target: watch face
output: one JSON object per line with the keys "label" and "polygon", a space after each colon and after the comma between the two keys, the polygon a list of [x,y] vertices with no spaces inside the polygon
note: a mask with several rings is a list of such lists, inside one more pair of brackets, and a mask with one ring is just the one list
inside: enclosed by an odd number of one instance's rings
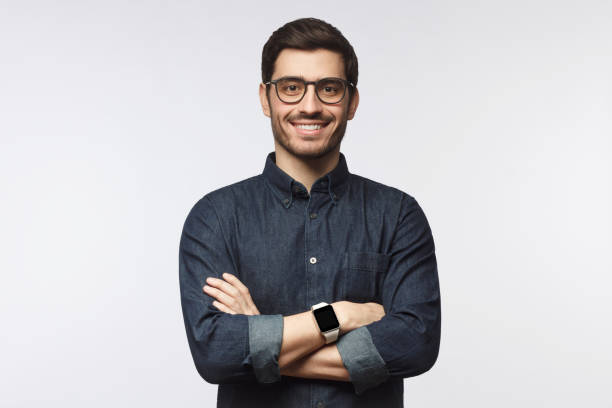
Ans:
{"label": "watch face", "polygon": [[327,305],[313,311],[317,322],[321,331],[325,332],[339,327],[339,323],[337,319],[332,306],[331,305]]}

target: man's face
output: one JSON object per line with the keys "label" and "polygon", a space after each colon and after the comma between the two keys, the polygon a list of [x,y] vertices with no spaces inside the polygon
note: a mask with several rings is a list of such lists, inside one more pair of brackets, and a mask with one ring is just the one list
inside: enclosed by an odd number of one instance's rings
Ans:
{"label": "man's face", "polygon": [[[306,93],[300,102],[291,104],[282,102],[278,97],[274,85],[270,85],[268,95],[266,95],[266,85],[260,84],[260,98],[264,114],[271,118],[272,129],[276,144],[291,154],[302,159],[320,158],[333,151],[338,151],[346,129],[347,121],[353,118],[358,104],[359,97],[356,88],[349,104],[349,89],[341,102],[334,104],[326,104],[320,101],[316,95],[313,85],[308,85]],[[341,54],[323,49],[309,51],[294,49],[284,49],[279,54],[276,60],[272,80],[287,76],[300,77],[307,81],[314,81],[327,77],[346,78],[344,72],[344,65]],[[301,128],[300,125],[320,125],[319,129],[314,130]]]}

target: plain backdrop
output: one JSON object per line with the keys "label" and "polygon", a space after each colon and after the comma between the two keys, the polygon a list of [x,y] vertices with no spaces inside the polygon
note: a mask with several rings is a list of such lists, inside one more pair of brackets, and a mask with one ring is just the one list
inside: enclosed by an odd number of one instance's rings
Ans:
{"label": "plain backdrop", "polygon": [[260,173],[273,144],[269,120],[262,114],[257,94],[262,47],[270,34],[284,23],[300,17],[319,17],[337,26],[352,43],[359,58],[360,105],[342,144],[349,171],[400,189],[415,197],[428,216],[436,244],[442,300],[442,338],[438,361],[430,372],[404,381],[406,407],[543,407],[612,407],[609,390],[611,362],[612,204],[612,3],[605,1],[529,1],[285,2],[107,1],[1,1],[0,22],[0,311],[0,407],[215,407],[216,386],[206,383],[197,374],[189,352],[181,314],[178,280],[178,245],[183,224],[192,205],[207,192]]}

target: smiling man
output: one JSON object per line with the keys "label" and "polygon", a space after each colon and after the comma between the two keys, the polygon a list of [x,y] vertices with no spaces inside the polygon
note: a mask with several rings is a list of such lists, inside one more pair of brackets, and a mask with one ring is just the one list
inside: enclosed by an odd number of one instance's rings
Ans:
{"label": "smiling man", "polygon": [[357,58],[351,45],[336,28],[321,20],[311,18],[292,21],[275,31],[264,46],[262,57],[262,82],[258,88],[263,113],[270,118],[275,150],[267,155],[262,173],[206,194],[192,208],[184,224],[179,250],[179,271],[182,307],[189,346],[198,372],[208,382],[218,384],[217,407],[403,407],[403,379],[428,371],[437,359],[440,337],[440,297],[434,241],[425,215],[414,197],[400,190],[349,172],[346,159],[339,149],[349,121],[354,117],[359,103]]}
{"label": "smiling man", "polygon": [[[342,55],[337,52],[326,49],[303,50],[285,47],[278,55],[274,64],[274,80],[264,78],[259,90],[261,103],[265,115],[271,117],[273,136],[274,134],[277,165],[281,161],[293,162],[295,157],[303,162],[321,161],[317,166],[335,167],[338,161],[340,145],[346,129],[347,121],[353,118],[358,105],[359,95],[354,83],[347,80]],[[311,92],[306,92],[312,82],[313,87]],[[273,84],[272,98],[269,91]],[[313,172],[312,176],[318,176],[317,172]],[[307,186],[312,184],[313,179]]]}

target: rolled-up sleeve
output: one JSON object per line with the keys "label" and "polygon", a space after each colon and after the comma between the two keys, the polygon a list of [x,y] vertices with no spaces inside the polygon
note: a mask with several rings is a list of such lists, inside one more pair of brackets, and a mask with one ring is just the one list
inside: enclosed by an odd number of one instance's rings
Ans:
{"label": "rolled-up sleeve", "polygon": [[409,377],[421,374],[429,370],[437,359],[440,342],[441,320],[440,294],[434,242],[430,226],[422,209],[414,198],[402,192],[399,215],[390,251],[391,259],[382,288],[382,297],[385,316],[380,320],[348,333],[338,341],[338,348],[345,366],[355,387],[355,393],[360,394],[391,377]]}
{"label": "rolled-up sleeve", "polygon": [[365,391],[385,381],[389,376],[384,361],[378,352],[372,340],[370,333],[364,325],[343,335],[337,342],[337,347],[343,363],[348,372],[356,394],[360,395]]}
{"label": "rolled-up sleeve", "polygon": [[252,365],[257,379],[260,383],[272,383],[280,380],[280,371],[278,361],[281,346],[283,329],[283,319],[281,315],[255,315],[253,316],[248,316],[249,328],[249,342]]}
{"label": "rolled-up sleeve", "polygon": [[230,314],[222,312],[212,305],[213,298],[202,291],[207,277],[221,277],[222,273],[228,272],[239,276],[234,259],[224,237],[220,221],[211,201],[206,195],[192,208],[184,224],[179,247],[179,278],[182,310],[189,347],[197,370],[204,380],[213,384],[243,382],[271,383],[281,380],[278,359],[282,340],[283,320],[282,315],[262,315],[250,316],[239,314]]}

